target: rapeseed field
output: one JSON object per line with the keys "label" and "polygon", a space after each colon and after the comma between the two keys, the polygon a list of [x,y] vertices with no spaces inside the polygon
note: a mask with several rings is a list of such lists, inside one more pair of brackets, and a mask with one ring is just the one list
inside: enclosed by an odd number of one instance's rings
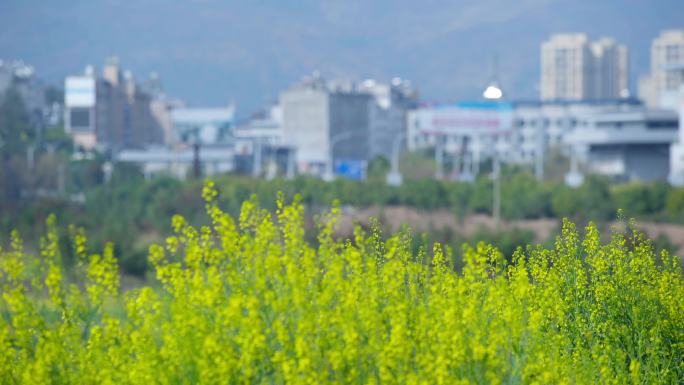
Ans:
{"label": "rapeseed field", "polygon": [[276,214],[259,208],[255,200],[244,202],[239,218],[231,218],[215,204],[217,192],[210,181],[202,191],[212,226],[194,228],[178,215],[171,223],[175,234],[148,251],[155,275],[145,287],[124,292],[120,289],[118,268],[112,244],[95,253],[86,249],[85,230],[71,229],[71,247],[79,259],[69,274],[61,258],[63,249],[54,217],[50,219],[37,256],[27,251],[18,234],[12,234],[11,246],[0,252],[0,384],[587,384],[677,384],[684,380],[684,281],[679,259],[664,252],[657,256],[650,242],[636,230],[614,231],[611,239],[603,243],[593,223],[580,231],[567,220],[553,247],[521,246],[508,260],[492,245],[463,246],[465,267],[457,272],[453,267],[452,251],[437,244],[414,253],[408,229],[384,238],[376,227],[368,231],[357,228],[352,239],[337,239],[333,232],[340,211],[335,207],[321,218],[315,245],[305,239],[303,205],[296,200],[288,205],[280,198]]}

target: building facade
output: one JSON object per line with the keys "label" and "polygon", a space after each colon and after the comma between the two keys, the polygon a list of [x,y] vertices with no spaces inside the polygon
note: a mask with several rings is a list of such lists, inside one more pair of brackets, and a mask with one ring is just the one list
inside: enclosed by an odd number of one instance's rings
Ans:
{"label": "building facade", "polygon": [[82,76],[68,76],[65,81],[65,131],[71,135],[77,145],[87,150],[106,149],[117,151],[124,148],[141,148],[151,144],[162,143],[164,138],[163,131],[153,114],[151,108],[152,97],[137,84],[130,72],[122,72],[117,58],[108,58],[101,79],[96,76],[92,67],[88,67]]}
{"label": "building facade", "polygon": [[460,103],[441,105],[426,105],[409,112],[407,119],[407,144],[409,151],[434,150],[437,167],[437,176],[442,177],[442,165],[448,161],[452,162],[452,177],[469,180],[479,174],[479,166],[482,162],[495,156],[507,163],[513,158],[511,151],[517,150],[512,147],[514,137],[513,128],[513,104],[505,102],[460,102]]}
{"label": "building facade", "polygon": [[[309,81],[292,87],[281,94],[279,99],[283,112],[283,133],[286,143],[297,149],[296,161],[298,170],[307,173],[322,174],[328,160],[330,141],[333,131],[330,115],[330,109],[338,106],[331,107],[329,98],[330,94],[326,84],[321,79],[312,79]],[[364,114],[363,110],[357,113]]]}
{"label": "building facade", "polygon": [[571,150],[572,156],[577,158],[586,171],[607,176],[616,181],[642,181],[667,180],[670,173],[670,146],[678,140],[679,122],[676,112],[668,110],[654,110],[641,107],[627,110],[596,113],[588,116],[573,132],[568,134],[565,139],[566,144]]}
{"label": "building facade", "polygon": [[[578,138],[593,132],[592,127],[604,128],[604,124],[592,126],[590,122],[595,121],[603,116],[617,116],[625,122],[614,124],[632,128],[635,118],[632,114],[644,114],[645,108],[637,99],[620,99],[587,102],[577,101],[535,101],[458,103],[451,105],[424,106],[409,112],[407,122],[408,149],[412,151],[433,149],[440,152],[442,156],[451,157],[455,165],[469,165],[471,169],[459,171],[477,174],[479,163],[495,155],[504,163],[532,166],[538,178],[544,178],[544,163],[550,150],[555,149],[567,156],[571,156],[573,147],[580,146]],[[652,132],[645,129],[637,132],[645,142],[649,144],[649,136]],[[666,132],[665,136],[670,139],[672,126],[671,124],[655,134]],[[653,116],[647,115],[640,124],[645,127]],[[593,162],[598,158],[584,157],[582,161]],[[624,151],[631,151],[633,147],[623,147]],[[575,133],[582,128],[581,134]],[[667,141],[660,141],[662,146]]]}
{"label": "building facade", "polygon": [[617,44],[614,39],[605,37],[591,43],[592,63],[590,78],[593,84],[590,97],[595,100],[612,100],[620,98],[627,98],[630,96],[629,83],[629,53],[626,46]]}
{"label": "building facade", "polygon": [[218,145],[207,145],[205,146],[184,146],[173,148],[166,146],[154,146],[143,149],[125,149],[115,153],[114,160],[120,163],[133,163],[139,165],[146,179],[161,175],[173,176],[180,179],[185,179],[192,176],[196,172],[204,176],[210,176],[233,171],[235,167],[234,146]]}
{"label": "building facade", "polygon": [[369,158],[380,156],[390,160],[398,139],[403,146],[405,139],[407,112],[417,106],[417,93],[408,82],[399,78],[393,78],[390,84],[380,83],[373,80],[366,80],[359,85],[359,91],[370,94],[375,98],[370,111],[369,150]]}
{"label": "building facade", "polygon": [[555,34],[547,41],[542,43],[541,50],[541,75],[540,94],[541,100],[568,100],[572,101],[614,99],[629,96],[629,61],[628,50],[624,45],[620,45],[610,38],[602,38],[594,42],[590,42],[586,34]]}
{"label": "building facade", "polygon": [[233,105],[225,107],[207,108],[184,107],[172,108],[170,111],[170,117],[172,125],[172,144],[185,143],[193,144],[197,143],[204,144],[228,144],[233,142],[233,133],[235,109]]}
{"label": "building facade", "polygon": [[653,108],[657,107],[666,108],[677,109],[679,87],[684,83],[684,71],[672,71],[672,67],[677,67],[684,64],[684,30],[666,30],[661,33],[660,36],[653,40],[651,47],[651,58],[650,60],[651,70],[650,74],[641,78],[639,84],[639,96],[648,106]]}
{"label": "building facade", "polygon": [[[679,117],[679,129],[677,143],[673,143],[670,149],[670,173],[669,180],[671,184],[678,186],[684,186],[684,85],[681,85],[679,91],[678,111]],[[684,64],[678,69],[684,75]]]}
{"label": "building facade", "polygon": [[321,175],[333,168],[344,174],[344,170],[364,168],[367,162],[378,156],[390,157],[395,140],[405,134],[407,110],[415,103],[415,94],[407,83],[397,79],[388,85],[369,80],[360,83],[341,81],[327,82],[319,76],[313,76],[283,92],[280,98],[284,144],[295,150],[297,167],[300,172]]}

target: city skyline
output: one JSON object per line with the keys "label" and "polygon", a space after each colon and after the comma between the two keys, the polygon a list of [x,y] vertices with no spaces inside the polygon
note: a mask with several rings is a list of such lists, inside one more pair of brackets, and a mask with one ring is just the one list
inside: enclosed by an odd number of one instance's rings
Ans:
{"label": "city skyline", "polygon": [[[155,0],[143,4],[89,3],[71,2],[72,6],[46,4],[32,12],[33,2],[7,2],[0,6],[0,21],[4,26],[0,36],[0,49],[3,59],[21,59],[36,66],[37,72],[49,82],[58,84],[67,75],[81,72],[86,63],[101,68],[105,57],[116,53],[138,79],[146,78],[149,72],[159,72],[166,93],[186,99],[190,104],[223,105],[236,101],[240,114],[249,114],[277,98],[278,92],[312,71],[319,70],[327,77],[365,78],[370,77],[385,81],[397,76],[411,80],[420,91],[422,99],[448,101],[477,98],[491,75],[489,69],[493,55],[499,57],[499,80],[510,98],[536,99],[539,93],[539,44],[554,33],[584,32],[593,40],[608,36],[627,46],[630,51],[632,95],[636,94],[636,79],[649,71],[650,42],[664,29],[682,27],[684,8],[675,1],[661,1],[656,8],[652,3],[604,1],[586,13],[586,2],[528,1],[513,5],[487,1],[474,4],[461,2],[457,4],[435,1],[421,7],[405,3],[393,7],[385,1],[363,6],[358,2],[304,2],[297,5],[268,2],[251,3],[243,2],[218,3],[210,1],[161,3]],[[180,14],[187,14],[187,24],[173,24]],[[619,18],[607,16],[619,12]]]}

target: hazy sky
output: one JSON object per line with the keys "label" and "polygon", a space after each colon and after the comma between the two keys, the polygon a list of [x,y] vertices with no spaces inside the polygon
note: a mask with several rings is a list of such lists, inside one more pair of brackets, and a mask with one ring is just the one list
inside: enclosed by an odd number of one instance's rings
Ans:
{"label": "hazy sky", "polygon": [[234,1],[112,0],[0,0],[0,59],[22,59],[34,65],[39,75],[50,82],[60,83],[65,75],[81,73],[86,63],[101,67],[106,56],[118,55],[124,68],[131,69],[137,78],[146,77],[150,71],[159,72],[166,92],[197,105],[223,105],[234,100],[243,115],[275,99],[280,90],[314,70],[320,70],[325,77],[374,78],[387,81],[395,76],[410,79],[426,100],[449,101],[478,97],[489,78],[491,58],[496,54],[499,59],[499,77],[510,99],[537,97],[539,70],[539,43],[554,32],[587,32],[592,39],[610,35],[629,46],[632,62],[632,77],[648,71],[650,41],[664,28],[684,28],[684,0],[489,0],[467,1],[415,0],[341,0],[337,1],[241,0]]}

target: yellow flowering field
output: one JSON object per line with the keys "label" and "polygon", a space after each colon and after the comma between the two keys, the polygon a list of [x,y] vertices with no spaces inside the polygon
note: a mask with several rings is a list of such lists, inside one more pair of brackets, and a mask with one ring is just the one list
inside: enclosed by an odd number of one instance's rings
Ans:
{"label": "yellow flowering field", "polygon": [[431,249],[412,252],[410,232],[403,231],[385,238],[376,230],[356,229],[352,240],[336,239],[333,229],[340,210],[334,208],[322,218],[315,246],[305,240],[303,206],[296,200],[289,205],[280,200],[276,214],[260,209],[255,200],[244,202],[239,218],[231,218],[214,203],[217,193],[209,181],[203,192],[212,226],[193,228],[180,216],[172,220],[173,234],[164,244],[151,247],[148,255],[156,276],[147,287],[121,292],[117,264],[111,244],[96,252],[87,251],[84,230],[72,230],[71,246],[80,259],[71,275],[65,271],[55,219],[51,218],[37,256],[26,251],[18,234],[13,234],[11,246],[0,252],[0,384],[464,384],[629,384],[682,383],[684,376],[684,281],[678,259],[665,253],[656,256],[651,243],[636,231],[617,232],[604,244],[594,224],[581,231],[567,220],[553,247],[521,246],[509,262],[495,247],[483,244],[464,248],[465,267],[458,272],[453,269],[451,251],[436,244]]}

